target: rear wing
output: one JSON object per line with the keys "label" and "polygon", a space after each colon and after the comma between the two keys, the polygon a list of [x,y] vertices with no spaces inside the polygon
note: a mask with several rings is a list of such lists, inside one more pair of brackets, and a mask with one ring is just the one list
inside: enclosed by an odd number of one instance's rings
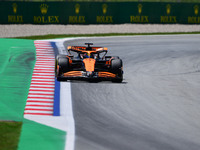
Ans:
{"label": "rear wing", "polygon": [[77,46],[68,46],[67,49],[69,54],[71,55],[70,51],[76,52],[80,54],[82,53],[97,54],[99,55],[100,53],[104,53],[102,58],[104,58],[107,53],[108,50],[107,47],[91,47]]}
{"label": "rear wing", "polygon": [[73,51],[82,52],[92,51],[97,52],[101,52],[99,51],[104,52],[108,50],[107,47],[91,47],[77,46],[68,46],[67,48],[68,52],[69,50]]}

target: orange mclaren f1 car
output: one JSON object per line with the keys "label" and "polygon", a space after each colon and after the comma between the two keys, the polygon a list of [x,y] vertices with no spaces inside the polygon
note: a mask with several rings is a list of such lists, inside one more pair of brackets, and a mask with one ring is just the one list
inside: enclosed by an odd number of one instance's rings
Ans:
{"label": "orange mclaren f1 car", "polygon": [[57,55],[55,61],[55,74],[58,81],[75,80],[109,80],[113,82],[122,82],[123,78],[123,67],[122,60],[117,56],[106,56],[107,52],[107,48],[105,47],[93,47],[89,46],[94,44],[92,43],[86,43],[84,44],[88,46],[68,46],[67,51],[68,49],[68,55]]}

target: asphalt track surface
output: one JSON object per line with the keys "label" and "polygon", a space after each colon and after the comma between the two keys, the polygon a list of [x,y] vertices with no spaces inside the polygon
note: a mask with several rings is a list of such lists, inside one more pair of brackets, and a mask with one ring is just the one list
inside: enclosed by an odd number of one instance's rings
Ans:
{"label": "asphalt track surface", "polygon": [[108,55],[120,56],[122,58],[124,67],[124,79],[123,83],[102,82],[96,83],[90,83],[82,81],[71,81],[72,99],[73,111],[75,122],[75,150],[170,150],[200,150],[200,56],[200,35],[165,35],[163,36],[139,36],[92,38],[67,41],[64,43],[65,47],[71,45],[84,45],[85,42],[93,42],[95,46],[104,46],[108,47]]}

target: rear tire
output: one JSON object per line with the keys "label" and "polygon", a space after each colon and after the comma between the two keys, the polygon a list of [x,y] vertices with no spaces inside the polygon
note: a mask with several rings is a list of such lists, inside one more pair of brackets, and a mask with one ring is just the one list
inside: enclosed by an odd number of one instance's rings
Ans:
{"label": "rear tire", "polygon": [[62,55],[60,54],[56,56],[56,59],[60,58],[64,58],[68,55]]}
{"label": "rear tire", "polygon": [[117,75],[117,77],[113,79],[112,78],[112,82],[121,83],[123,80],[123,72],[122,67],[123,69],[123,64],[121,59],[113,59],[111,62],[111,72]]}

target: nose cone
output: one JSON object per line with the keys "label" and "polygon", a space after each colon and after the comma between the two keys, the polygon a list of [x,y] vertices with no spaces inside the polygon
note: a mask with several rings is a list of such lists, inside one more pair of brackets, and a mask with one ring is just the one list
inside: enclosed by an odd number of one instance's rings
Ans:
{"label": "nose cone", "polygon": [[92,58],[87,58],[83,60],[83,62],[85,66],[86,71],[89,72],[93,72],[95,68],[95,64],[96,60]]}

